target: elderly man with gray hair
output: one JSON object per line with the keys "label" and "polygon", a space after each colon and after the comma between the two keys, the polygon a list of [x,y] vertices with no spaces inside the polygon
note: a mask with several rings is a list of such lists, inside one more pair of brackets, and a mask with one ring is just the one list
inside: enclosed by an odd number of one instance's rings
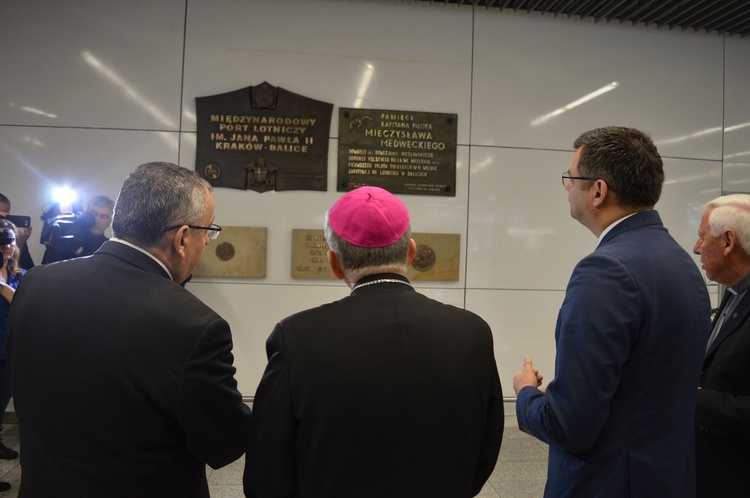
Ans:
{"label": "elderly man with gray hair", "polygon": [[697,497],[746,497],[750,489],[750,377],[750,262],[750,194],[734,194],[716,198],[705,205],[694,250],[699,255],[708,279],[727,287],[712,324],[699,385],[696,418]]}

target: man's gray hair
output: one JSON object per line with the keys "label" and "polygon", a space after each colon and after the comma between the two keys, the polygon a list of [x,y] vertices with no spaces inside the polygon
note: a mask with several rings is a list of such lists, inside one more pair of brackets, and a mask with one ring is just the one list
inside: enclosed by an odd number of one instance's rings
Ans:
{"label": "man's gray hair", "polygon": [[326,240],[330,250],[336,254],[342,266],[342,270],[349,281],[356,282],[364,276],[379,273],[405,273],[408,267],[408,252],[411,236],[410,225],[403,236],[392,244],[386,246],[370,248],[362,247],[351,244],[336,234],[330,226],[328,212],[325,217],[324,231]]}
{"label": "man's gray hair", "polygon": [[716,198],[703,206],[703,212],[713,209],[709,216],[708,223],[712,235],[716,237],[720,236],[725,230],[730,228],[736,233],[743,250],[746,254],[750,255],[750,194],[731,194]]}
{"label": "man's gray hair", "polygon": [[193,171],[168,162],[152,162],[138,166],[126,179],[120,191],[115,206],[112,225],[114,235],[142,247],[156,247],[161,245],[171,236],[164,230],[175,225],[198,225],[206,214],[208,196],[212,189],[209,183]]}

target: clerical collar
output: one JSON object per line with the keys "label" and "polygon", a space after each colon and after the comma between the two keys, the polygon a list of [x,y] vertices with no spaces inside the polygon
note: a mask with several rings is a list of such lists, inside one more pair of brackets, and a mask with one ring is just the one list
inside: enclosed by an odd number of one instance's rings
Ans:
{"label": "clerical collar", "polygon": [[750,288],[750,274],[745,275],[738,283],[727,289],[736,295],[740,294],[749,288]]}
{"label": "clerical collar", "polygon": [[384,273],[382,274],[375,274],[366,276],[357,281],[351,291],[352,292],[360,288],[381,284],[394,283],[403,284],[411,288],[412,287],[408,279],[402,275],[390,273]]}

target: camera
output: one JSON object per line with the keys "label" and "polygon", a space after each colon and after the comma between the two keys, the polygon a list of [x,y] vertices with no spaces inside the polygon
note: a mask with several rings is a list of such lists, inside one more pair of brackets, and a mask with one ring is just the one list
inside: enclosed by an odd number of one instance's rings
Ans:
{"label": "camera", "polygon": [[52,250],[63,252],[75,252],[82,244],[89,231],[96,223],[95,217],[92,213],[84,212],[79,202],[65,205],[58,202],[46,208],[40,218],[44,223],[39,241]]}
{"label": "camera", "polygon": [[31,224],[31,216],[10,215],[5,216],[0,216],[0,219],[4,219],[9,221],[13,223],[16,227],[20,229],[25,228],[29,228]]}

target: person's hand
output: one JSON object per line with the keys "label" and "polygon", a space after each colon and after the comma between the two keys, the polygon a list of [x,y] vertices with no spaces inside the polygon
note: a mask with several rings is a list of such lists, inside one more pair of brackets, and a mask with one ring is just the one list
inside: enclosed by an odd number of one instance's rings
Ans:
{"label": "person's hand", "polygon": [[527,386],[538,387],[542,384],[543,377],[537,370],[533,368],[532,361],[529,355],[524,356],[523,369],[518,371],[513,378],[513,387],[517,396],[520,390]]}
{"label": "person's hand", "polygon": [[30,236],[32,231],[32,226],[27,228],[17,228],[16,233],[17,231],[17,237],[16,244],[19,249],[22,249],[25,245]]}

